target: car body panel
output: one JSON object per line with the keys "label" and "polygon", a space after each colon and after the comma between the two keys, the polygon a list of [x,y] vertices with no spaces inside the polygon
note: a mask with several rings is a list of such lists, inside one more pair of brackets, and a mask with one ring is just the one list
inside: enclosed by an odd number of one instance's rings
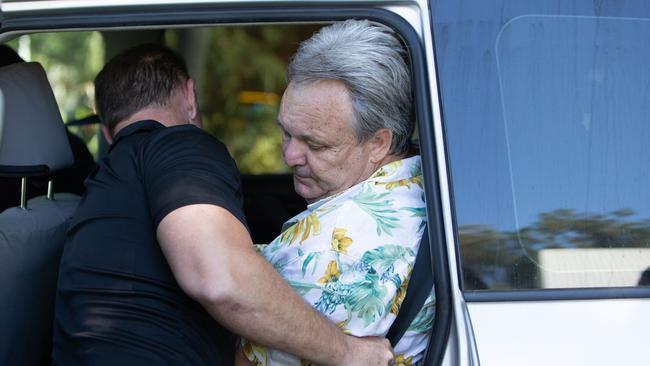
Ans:
{"label": "car body panel", "polygon": [[600,299],[595,300],[541,301],[519,302],[477,302],[468,304],[482,365],[605,365],[639,365],[646,364],[650,358],[650,350],[647,346],[647,340],[644,335],[650,326],[650,301],[643,299]]}
{"label": "car body panel", "polygon": [[441,292],[437,293],[440,313],[436,321],[441,332],[435,339],[441,346],[436,352],[443,365],[573,365],[644,364],[650,355],[644,346],[643,331],[650,326],[650,306],[649,293],[635,290],[603,289],[555,291],[486,291],[479,294],[464,291],[453,184],[451,179],[454,166],[450,161],[446,126],[456,121],[445,118],[442,90],[459,86],[446,84],[439,78],[435,35],[446,31],[434,27],[436,13],[429,1],[289,1],[135,0],[131,1],[103,0],[83,1],[57,0],[53,1],[4,1],[0,3],[2,14],[2,41],[33,31],[153,29],[171,27],[216,26],[224,24],[255,24],[332,21],[351,16],[373,15],[376,19],[388,20],[387,14],[400,18],[387,21],[398,28],[410,28],[414,36],[410,45],[418,52],[416,81],[421,102],[418,118],[427,195],[429,221],[436,221],[437,226],[428,225],[432,248],[433,263],[444,261],[443,265],[433,268]]}

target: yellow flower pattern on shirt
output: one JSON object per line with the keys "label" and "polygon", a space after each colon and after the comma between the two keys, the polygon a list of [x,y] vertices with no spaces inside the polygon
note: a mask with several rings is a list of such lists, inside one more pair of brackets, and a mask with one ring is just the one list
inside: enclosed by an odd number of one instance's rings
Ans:
{"label": "yellow flower pattern on shirt", "polygon": [[[426,219],[420,159],[416,156],[387,164],[380,168],[368,179],[342,192],[309,205],[307,210],[285,223],[281,235],[264,248],[262,254],[303,298],[347,333],[357,336],[385,336],[396,315],[404,297]],[[406,333],[395,348],[397,365],[415,365],[422,358],[433,321],[435,302],[431,296]],[[309,361],[272,349],[254,345],[242,339],[244,353],[249,359],[261,365],[287,365],[294,366],[311,365]]]}
{"label": "yellow flower pattern on shirt", "polygon": [[248,342],[243,345],[242,350],[244,354],[253,364],[253,365],[258,366],[268,364],[268,359],[265,347],[258,346]]}
{"label": "yellow flower pattern on shirt", "polygon": [[407,357],[403,354],[395,355],[395,359],[393,365],[396,366],[412,366],[413,356]]}
{"label": "yellow flower pattern on shirt", "polygon": [[289,228],[290,229],[284,231],[281,236],[281,241],[285,242],[288,241],[291,245],[296,241],[299,236],[301,237],[299,243],[302,244],[311,234],[318,235],[320,234],[320,223],[316,212],[308,215],[304,218],[297,221],[298,222]]}
{"label": "yellow flower pattern on shirt", "polygon": [[406,294],[407,287],[409,282],[409,278],[406,278],[402,283],[399,289],[398,289],[393,302],[391,306],[391,313],[397,315],[403,301],[404,301]]}
{"label": "yellow flower pattern on shirt", "polygon": [[347,248],[353,243],[352,239],[346,236],[347,230],[342,228],[335,228],[334,231],[333,238],[331,244],[332,250],[345,254],[347,254]]}
{"label": "yellow flower pattern on shirt", "polygon": [[318,282],[322,284],[326,284],[330,282],[334,282],[337,281],[340,276],[340,271],[339,271],[337,263],[334,261],[330,261],[328,264],[326,271],[324,276],[319,279]]}

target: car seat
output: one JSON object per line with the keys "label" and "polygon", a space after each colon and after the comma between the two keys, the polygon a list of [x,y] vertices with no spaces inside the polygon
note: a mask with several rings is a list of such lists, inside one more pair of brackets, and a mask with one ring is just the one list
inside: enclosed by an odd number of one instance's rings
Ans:
{"label": "car seat", "polygon": [[[53,314],[58,268],[68,225],[80,198],[72,194],[54,194],[53,178],[55,173],[73,164],[73,157],[56,101],[43,68],[37,63],[19,63],[0,68],[0,87],[4,108],[0,108],[0,176],[22,178],[22,189],[19,207],[9,208],[0,213],[0,340],[0,365],[41,365],[50,363]],[[27,200],[27,180],[36,177],[50,178],[47,195]]]}

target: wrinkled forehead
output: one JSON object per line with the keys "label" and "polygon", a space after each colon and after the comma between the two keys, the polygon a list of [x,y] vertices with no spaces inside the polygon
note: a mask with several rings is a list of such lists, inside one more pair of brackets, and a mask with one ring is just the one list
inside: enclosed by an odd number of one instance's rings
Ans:
{"label": "wrinkled forehead", "polygon": [[299,127],[308,131],[322,131],[332,133],[336,133],[351,129],[351,123],[353,119],[353,109],[347,88],[342,82],[335,80],[320,80],[307,83],[290,83],[283,95],[278,120],[282,128],[289,129]]}
{"label": "wrinkled forehead", "polygon": [[337,121],[344,121],[349,123],[352,117],[353,113],[352,103],[346,86],[342,82],[335,80],[319,80],[308,83],[299,83],[301,84],[290,83],[283,95],[280,108],[280,122],[298,122],[304,117],[310,117],[319,120],[320,124],[328,125],[332,122]]}

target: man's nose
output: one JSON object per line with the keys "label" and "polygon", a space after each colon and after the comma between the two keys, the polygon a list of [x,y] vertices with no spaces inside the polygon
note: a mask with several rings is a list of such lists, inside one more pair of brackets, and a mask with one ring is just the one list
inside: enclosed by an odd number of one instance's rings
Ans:
{"label": "man's nose", "polygon": [[304,152],[303,146],[299,142],[292,138],[283,143],[283,155],[285,162],[289,167],[293,167],[303,165],[306,163],[306,158]]}

